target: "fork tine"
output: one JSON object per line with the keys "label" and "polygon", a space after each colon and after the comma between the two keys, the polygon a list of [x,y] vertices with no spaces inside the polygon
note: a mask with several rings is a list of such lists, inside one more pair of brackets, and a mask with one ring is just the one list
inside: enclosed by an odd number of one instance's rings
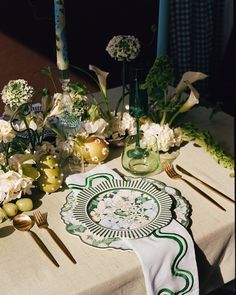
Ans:
{"label": "fork tine", "polygon": [[36,221],[37,224],[43,224],[44,222],[42,215],[40,211],[36,211],[34,214]]}
{"label": "fork tine", "polygon": [[33,214],[35,218],[35,220],[38,226],[39,223],[37,211],[33,213]]}
{"label": "fork tine", "polygon": [[48,224],[47,219],[47,213],[42,214],[40,211],[39,212],[44,223],[44,224]]}
{"label": "fork tine", "polygon": [[47,213],[43,214],[39,211],[39,213],[44,223],[47,223]]}
{"label": "fork tine", "polygon": [[178,178],[180,175],[176,173],[176,171],[174,169],[173,165],[168,162],[165,162],[163,167],[165,171],[170,178]]}
{"label": "fork tine", "polygon": [[180,175],[181,174],[177,173],[174,167],[173,165],[171,169],[173,173],[176,177],[179,177]]}
{"label": "fork tine", "polygon": [[174,178],[175,176],[171,170],[167,170],[166,172],[167,174],[170,178]]}

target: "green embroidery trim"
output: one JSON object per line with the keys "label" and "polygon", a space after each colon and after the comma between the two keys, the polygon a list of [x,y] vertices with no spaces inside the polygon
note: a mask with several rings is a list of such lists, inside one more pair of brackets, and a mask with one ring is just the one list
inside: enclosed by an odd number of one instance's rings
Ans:
{"label": "green embroidery trim", "polygon": [[178,266],[180,262],[184,257],[187,251],[188,247],[186,240],[181,236],[177,234],[173,233],[162,233],[161,230],[157,230],[153,232],[153,235],[158,238],[164,238],[171,239],[177,242],[179,246],[179,251],[171,267],[172,273],[173,276],[177,276],[183,278],[186,282],[186,283],[183,289],[179,290],[178,292],[174,292],[168,288],[162,288],[161,290],[157,291],[156,295],[164,294],[162,295],[172,294],[170,295],[178,294],[182,295],[187,293],[192,289],[194,281],[193,275],[190,271],[178,268]]}
{"label": "green embroidery trim", "polygon": [[95,179],[99,178],[107,180],[115,179],[115,178],[112,174],[104,173],[98,173],[87,177],[85,180],[85,184],[81,185],[77,184],[68,184],[68,187],[71,189],[81,190],[85,188],[86,187],[92,187],[92,183]]}

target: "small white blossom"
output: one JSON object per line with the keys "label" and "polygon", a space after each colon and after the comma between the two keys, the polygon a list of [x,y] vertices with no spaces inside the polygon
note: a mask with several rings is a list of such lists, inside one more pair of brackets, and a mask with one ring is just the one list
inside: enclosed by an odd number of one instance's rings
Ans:
{"label": "small white blossom", "polygon": [[7,143],[11,143],[15,136],[15,133],[11,126],[10,122],[0,119],[0,142]]}
{"label": "small white blossom", "polygon": [[134,59],[138,56],[141,47],[138,39],[133,36],[129,35],[117,35],[119,36],[114,36],[109,42],[106,48],[106,50],[110,55],[113,58],[119,61],[130,61]]}
{"label": "small white blossom", "polygon": [[15,110],[21,105],[30,101],[32,97],[34,92],[34,88],[33,87],[28,85],[28,82],[22,79],[17,79],[19,80],[10,80],[8,84],[3,88],[2,93],[2,99],[4,103],[10,107],[10,109]]}

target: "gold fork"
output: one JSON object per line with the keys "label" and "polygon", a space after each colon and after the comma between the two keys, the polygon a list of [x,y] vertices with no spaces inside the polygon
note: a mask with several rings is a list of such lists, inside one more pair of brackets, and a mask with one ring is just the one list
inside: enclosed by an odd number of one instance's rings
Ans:
{"label": "gold fork", "polygon": [[179,174],[176,172],[174,168],[170,163],[166,162],[163,165],[163,167],[168,176],[173,179],[179,179],[183,181],[188,184],[188,185],[194,189],[203,196],[219,208],[224,211],[226,211],[226,209],[219,204],[217,202],[204,192],[190,182],[184,178]]}
{"label": "gold fork", "polygon": [[46,215],[41,213],[40,211],[37,211],[33,213],[36,221],[36,223],[39,228],[43,228],[46,229],[51,236],[64,253],[65,253],[72,262],[76,264],[76,261],[71,254],[65,245],[60,239],[54,231],[50,228],[49,229],[49,225],[47,221],[47,217]]}

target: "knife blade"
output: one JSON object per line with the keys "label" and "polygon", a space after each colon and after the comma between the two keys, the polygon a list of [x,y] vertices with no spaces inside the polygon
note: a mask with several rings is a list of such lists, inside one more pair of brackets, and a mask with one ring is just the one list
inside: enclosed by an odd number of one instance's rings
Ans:
{"label": "knife blade", "polygon": [[178,165],[176,165],[176,168],[181,172],[186,175],[191,177],[195,179],[206,186],[213,191],[217,193],[228,200],[234,203],[236,202],[229,197],[218,190],[205,182],[192,174],[180,166]]}

